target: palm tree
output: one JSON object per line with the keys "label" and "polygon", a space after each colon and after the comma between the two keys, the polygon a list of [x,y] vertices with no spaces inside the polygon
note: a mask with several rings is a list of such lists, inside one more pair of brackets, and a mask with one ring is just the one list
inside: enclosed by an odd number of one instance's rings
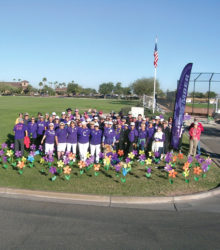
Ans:
{"label": "palm tree", "polygon": [[47,81],[47,78],[45,77],[42,78],[42,81],[44,86]]}

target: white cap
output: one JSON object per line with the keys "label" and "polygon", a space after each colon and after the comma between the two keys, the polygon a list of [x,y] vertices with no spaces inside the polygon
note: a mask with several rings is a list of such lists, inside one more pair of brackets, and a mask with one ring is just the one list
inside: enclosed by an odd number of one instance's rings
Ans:
{"label": "white cap", "polygon": [[164,121],[164,118],[161,118],[160,121]]}
{"label": "white cap", "polygon": [[63,112],[60,114],[64,115],[67,113]]}
{"label": "white cap", "polygon": [[160,119],[160,117],[158,116],[156,116],[155,119]]}
{"label": "white cap", "polygon": [[56,112],[52,112],[52,115],[55,116],[56,116]]}
{"label": "white cap", "polygon": [[144,121],[146,121],[146,118],[141,119]]}
{"label": "white cap", "polygon": [[59,119],[59,116],[56,116],[55,119]]}
{"label": "white cap", "polygon": [[89,122],[92,120],[89,118],[87,118],[86,121]]}
{"label": "white cap", "polygon": [[104,121],[104,124],[109,124],[109,122],[108,121]]}
{"label": "white cap", "polygon": [[96,123],[93,125],[99,127],[99,125],[100,124]]}
{"label": "white cap", "polygon": [[132,112],[130,111],[129,110],[128,115],[132,115]]}
{"label": "white cap", "polygon": [[81,121],[83,122],[80,124],[85,125],[87,124],[86,121]]}
{"label": "white cap", "polygon": [[94,117],[94,120],[98,120],[98,117]]}
{"label": "white cap", "polygon": [[54,126],[53,122],[52,124],[51,122],[49,125],[50,128],[50,126]]}
{"label": "white cap", "polygon": [[67,125],[70,125],[71,121],[69,121],[68,120]]}
{"label": "white cap", "polygon": [[131,126],[135,126],[135,123],[133,122],[130,123]]}
{"label": "white cap", "polygon": [[113,124],[110,120],[108,123],[109,125],[113,125]]}

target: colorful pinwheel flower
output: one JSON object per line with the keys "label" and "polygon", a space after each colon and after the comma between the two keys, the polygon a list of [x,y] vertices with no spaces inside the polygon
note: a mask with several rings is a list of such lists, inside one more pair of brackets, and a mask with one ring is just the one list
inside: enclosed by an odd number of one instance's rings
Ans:
{"label": "colorful pinwheel flower", "polygon": [[64,164],[65,163],[61,160],[57,161],[57,164],[58,168],[63,168]]}
{"label": "colorful pinwheel flower", "polygon": [[202,171],[200,167],[196,167],[192,170],[194,170],[194,174],[199,175],[200,175],[200,174]]}
{"label": "colorful pinwheel flower", "polygon": [[169,177],[174,178],[176,178],[177,172],[173,169],[169,171]]}
{"label": "colorful pinwheel flower", "polygon": [[80,169],[82,169],[86,167],[86,163],[84,161],[80,161],[79,163],[78,161],[78,165]]}
{"label": "colorful pinwheel flower", "polygon": [[94,164],[94,171],[99,171],[100,169],[100,164]]}
{"label": "colorful pinwheel flower", "polygon": [[72,169],[67,165],[67,166],[63,168],[64,175],[65,174],[70,175]]}
{"label": "colorful pinwheel flower", "polygon": [[151,165],[152,163],[152,159],[149,158],[145,160],[146,164],[147,165]]}
{"label": "colorful pinwheel flower", "polygon": [[122,150],[118,150],[118,154],[119,156],[123,156],[124,155],[124,151]]}
{"label": "colorful pinwheel flower", "polygon": [[13,156],[13,151],[11,150],[7,150],[6,155],[9,157]]}
{"label": "colorful pinwheel flower", "polygon": [[134,159],[135,156],[133,152],[131,152],[128,154],[128,158],[133,159]]}
{"label": "colorful pinwheel flower", "polygon": [[18,168],[23,169],[25,167],[25,163],[23,161],[19,161],[17,165]]}

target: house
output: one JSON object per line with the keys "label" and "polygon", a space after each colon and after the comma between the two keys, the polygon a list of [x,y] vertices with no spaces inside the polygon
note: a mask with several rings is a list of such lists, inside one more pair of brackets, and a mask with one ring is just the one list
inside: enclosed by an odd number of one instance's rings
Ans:
{"label": "house", "polygon": [[17,82],[0,82],[4,85],[5,85],[13,87],[18,88],[22,87],[22,89],[26,89],[28,87],[29,83],[28,81],[24,80],[23,81]]}

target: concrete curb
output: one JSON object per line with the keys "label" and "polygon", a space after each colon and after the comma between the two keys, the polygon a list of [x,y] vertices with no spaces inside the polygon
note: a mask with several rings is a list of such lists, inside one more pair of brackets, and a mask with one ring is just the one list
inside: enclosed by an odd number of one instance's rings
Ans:
{"label": "concrete curb", "polygon": [[125,197],[105,195],[105,196],[98,195],[76,194],[65,193],[57,192],[39,191],[31,190],[20,189],[6,188],[2,187],[0,190],[0,197],[21,199],[43,201],[61,203],[73,204],[84,205],[91,205],[111,207],[145,207],[146,205],[167,204],[175,204],[175,202],[184,201],[195,200],[207,198],[215,196],[220,194],[220,187],[209,191],[188,195],[177,196],[165,197]]}

